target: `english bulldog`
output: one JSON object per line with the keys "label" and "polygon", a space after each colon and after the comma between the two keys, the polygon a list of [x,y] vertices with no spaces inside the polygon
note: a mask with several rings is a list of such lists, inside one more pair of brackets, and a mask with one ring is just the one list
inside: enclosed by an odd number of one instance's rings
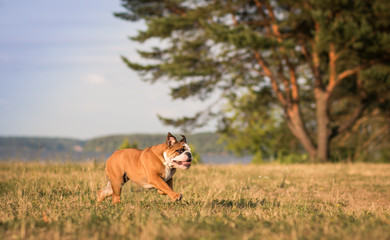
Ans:
{"label": "english bulldog", "polygon": [[165,143],[149,147],[143,150],[133,149],[125,149],[116,151],[107,159],[106,166],[106,176],[108,181],[107,186],[99,190],[97,196],[97,201],[101,202],[107,197],[112,195],[113,204],[120,203],[120,198],[122,186],[129,180],[147,189],[157,189],[159,194],[167,195],[172,201],[180,201],[183,196],[173,190],[173,176],[178,168],[186,170],[190,168],[192,159],[191,149],[187,143],[184,134],[179,142],[171,133],[167,133],[167,138]]}

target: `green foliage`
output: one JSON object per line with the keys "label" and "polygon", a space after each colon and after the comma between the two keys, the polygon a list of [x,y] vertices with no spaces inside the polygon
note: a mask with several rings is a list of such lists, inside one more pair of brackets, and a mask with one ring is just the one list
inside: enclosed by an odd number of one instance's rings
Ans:
{"label": "green foliage", "polygon": [[253,157],[251,161],[251,163],[255,164],[259,164],[263,163],[263,155],[261,151],[258,151]]}
{"label": "green foliage", "polygon": [[238,48],[249,48],[257,50],[258,49],[269,49],[273,46],[279,44],[275,40],[270,38],[264,37],[257,32],[250,28],[246,26],[239,26],[235,28],[231,28],[227,25],[213,24],[206,24],[205,28],[207,32],[212,38],[216,43],[227,43]]}
{"label": "green foliage", "polygon": [[118,148],[118,150],[132,148],[138,149],[139,148],[138,145],[139,145],[138,142],[134,142],[130,144],[128,137],[127,139],[126,137]]}
{"label": "green foliage", "polygon": [[193,159],[192,162],[192,164],[199,164],[203,162],[200,154],[199,154],[194,146],[195,145],[190,144],[189,146],[190,146]]}
{"label": "green foliage", "polygon": [[222,140],[227,142],[227,147],[239,155],[254,154],[252,161],[254,163],[261,163],[264,161],[278,161],[292,154],[301,154],[303,150],[299,143],[290,132],[282,116],[282,111],[273,101],[269,88],[263,88],[260,93],[254,90],[232,100],[231,105],[225,106],[224,111],[229,116],[223,119],[224,124],[219,127],[222,134]]}
{"label": "green foliage", "polygon": [[390,149],[387,147],[383,147],[385,148],[380,149],[379,153],[380,155],[377,162],[384,163],[390,163]]}
{"label": "green foliage", "polygon": [[[369,149],[370,155],[366,155],[366,159],[374,159],[378,157],[374,152],[390,142],[389,134],[377,134],[380,129],[389,128],[390,84],[389,78],[390,54],[390,10],[390,1],[373,0],[337,1],[330,0],[314,1],[297,0],[257,1],[234,1],[216,0],[197,2],[183,0],[177,1],[147,1],[121,0],[126,11],[115,15],[123,19],[133,21],[145,20],[147,28],[131,39],[143,43],[154,38],[164,43],[138,53],[146,60],[141,64],[122,56],[126,64],[149,82],[172,80],[176,84],[170,84],[172,99],[185,99],[196,97],[202,100],[209,99],[212,94],[219,95],[219,100],[194,115],[173,119],[159,116],[163,123],[179,127],[186,131],[203,126],[212,118],[219,119],[220,130],[231,149],[239,154],[248,153],[261,156],[265,159],[287,158],[291,161],[301,161],[304,151],[308,152],[312,161],[322,145],[331,150],[330,158],[334,160],[356,150],[363,154]],[[367,143],[362,139],[371,139],[378,135],[384,144],[377,149],[373,143]],[[374,131],[362,135],[359,129],[360,124],[373,127]],[[348,146],[340,140],[355,135],[361,142],[350,140]],[[327,94],[325,107],[321,108],[321,94]],[[320,123],[329,121],[324,128],[319,127]],[[348,75],[338,82],[343,73]],[[326,162],[330,156],[321,156]],[[381,121],[372,120],[374,116]],[[277,111],[277,116],[270,116]],[[359,121],[365,118],[370,120]]]}
{"label": "green foliage", "polygon": [[303,153],[302,154],[294,153],[293,152],[288,154],[279,153],[279,157],[277,159],[278,162],[281,163],[285,164],[300,163],[308,163],[309,161],[309,157],[307,154]]}

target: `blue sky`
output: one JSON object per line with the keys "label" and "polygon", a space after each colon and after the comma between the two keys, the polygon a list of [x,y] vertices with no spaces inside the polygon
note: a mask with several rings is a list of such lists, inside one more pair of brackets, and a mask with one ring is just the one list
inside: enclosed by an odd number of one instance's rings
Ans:
{"label": "blue sky", "polygon": [[[185,101],[171,101],[168,86],[163,84],[151,85],[141,81],[138,75],[126,67],[119,58],[121,54],[133,60],[139,59],[135,49],[146,48],[127,39],[145,26],[140,23],[131,23],[113,17],[113,12],[123,11],[119,0],[64,0],[60,1],[46,0],[0,0],[0,136],[58,136],[84,139],[111,134],[180,132],[179,130],[161,124],[157,118],[157,114],[175,117],[192,114],[203,107],[204,103],[195,100]],[[204,130],[212,130],[214,126],[207,126]]]}

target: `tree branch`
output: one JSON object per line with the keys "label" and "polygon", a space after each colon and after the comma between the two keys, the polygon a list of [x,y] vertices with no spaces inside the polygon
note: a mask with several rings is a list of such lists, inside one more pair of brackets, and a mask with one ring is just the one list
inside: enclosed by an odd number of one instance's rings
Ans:
{"label": "tree branch", "polygon": [[234,13],[232,13],[232,20],[235,27],[236,25],[237,27],[238,23],[237,19]]}
{"label": "tree branch", "polygon": [[349,69],[342,72],[338,75],[337,80],[340,81],[345,78],[351,75],[358,73],[358,72],[367,68],[373,65],[373,64],[378,62],[378,60],[372,60],[364,64],[362,64],[352,69]]}
{"label": "tree branch", "polygon": [[316,46],[319,41],[320,26],[316,21],[315,24],[315,32],[314,41],[311,42],[312,46],[312,54],[314,69],[314,75],[318,77],[315,78],[315,84],[316,88],[320,88],[322,90],[325,88],[321,79],[320,70],[320,59],[317,52],[317,48]]}
{"label": "tree branch", "polygon": [[313,73],[314,78],[316,87],[323,89],[323,87],[320,74],[318,64],[319,66],[319,62],[317,54],[312,53],[312,59],[310,56],[308,52],[304,43],[302,43],[301,46],[303,55],[305,56],[307,63],[308,61],[309,66]]}
{"label": "tree branch", "polygon": [[263,10],[262,9],[262,5],[259,0],[255,0],[255,3],[257,7],[258,11],[262,16],[263,17],[265,22],[266,22],[265,29],[266,27],[267,34],[271,35],[270,24],[268,20],[267,22],[267,17]]}
{"label": "tree branch", "polygon": [[185,10],[181,9],[180,8],[176,6],[170,1],[164,0],[166,1],[164,1],[168,9],[175,13],[176,14],[181,15],[179,16],[185,17],[186,15],[186,14]]}
{"label": "tree branch", "polygon": [[266,76],[270,78],[272,87],[278,99],[283,106],[287,106],[286,100],[285,99],[282,93],[279,88],[277,83],[277,79],[275,77],[272,73],[270,69],[267,65],[264,60],[258,52],[257,51],[254,53],[255,59],[256,57],[257,62],[263,70]]}
{"label": "tree branch", "polygon": [[327,92],[329,93],[333,90],[335,86],[337,81],[338,81],[337,77],[336,67],[336,63],[338,56],[336,53],[335,47],[334,43],[330,43],[328,57],[329,55],[329,82],[327,88]]}
{"label": "tree branch", "polygon": [[336,76],[332,85],[330,83],[328,86],[327,91],[330,92],[344,79],[349,76],[356,74],[365,69],[373,65],[373,64],[378,62],[378,60],[374,60],[367,62],[356,67],[351,69],[345,70],[337,75]]}
{"label": "tree branch", "polygon": [[267,2],[266,1],[265,5],[269,13],[269,14],[271,21],[271,26],[272,30],[278,41],[280,44],[282,41],[282,40],[278,25],[276,24],[277,22],[277,20],[273,12],[273,9],[271,5]]}
{"label": "tree branch", "polygon": [[329,139],[331,139],[347,130],[354,125],[357,121],[362,115],[365,109],[367,108],[368,104],[364,101],[363,100],[360,106],[354,113],[350,118],[349,120],[345,122],[341,125],[333,128],[329,137]]}
{"label": "tree branch", "polygon": [[[299,100],[299,90],[298,85],[296,79],[295,67],[294,66],[290,61],[288,56],[286,54],[286,50],[282,45],[280,48],[283,55],[283,59],[285,60],[287,65],[289,69],[289,74],[291,86],[291,89],[289,88],[285,89],[286,93],[291,90],[291,95],[292,97],[293,104],[297,104]],[[281,35],[277,24],[277,20],[274,14],[272,6],[267,2],[266,1],[265,5],[269,13],[269,14],[271,21],[271,27],[273,32],[276,37],[278,42],[281,43],[282,41]],[[286,82],[284,82],[285,87],[290,85]]]}
{"label": "tree branch", "polygon": [[297,104],[299,100],[299,88],[297,83],[295,70],[294,66],[291,65],[293,64],[288,63],[289,71],[290,80],[291,84],[292,98],[293,104]]}
{"label": "tree branch", "polygon": [[[312,140],[309,135],[307,130],[302,120],[299,103],[299,91],[294,64],[290,61],[289,57],[286,53],[285,47],[281,44],[283,40],[281,35],[277,24],[277,20],[274,14],[272,6],[266,1],[265,6],[267,8],[271,26],[272,32],[274,36],[280,45],[280,51],[283,58],[289,70],[290,85],[287,80],[284,83],[286,94],[289,95],[288,91],[291,91],[292,101],[291,105],[284,99],[285,104],[284,104],[286,112],[285,112],[289,127],[295,136],[301,141],[305,148],[308,152],[311,158],[314,158],[316,153],[316,148]],[[273,88],[277,95],[279,95],[276,90],[280,91],[276,83],[276,79],[271,79],[273,86]],[[280,92],[280,96],[284,97],[283,96]],[[279,60],[281,63],[282,65],[282,60]],[[258,59],[259,64],[261,64]],[[264,65],[264,60],[262,64]],[[287,104],[291,106],[286,105]]]}
{"label": "tree branch", "polygon": [[282,64],[280,60],[278,74],[279,77],[282,81],[284,86],[286,98],[286,103],[288,107],[290,106],[292,101],[291,98],[290,89],[290,85],[288,79],[286,79],[286,78],[283,72],[284,72]]}

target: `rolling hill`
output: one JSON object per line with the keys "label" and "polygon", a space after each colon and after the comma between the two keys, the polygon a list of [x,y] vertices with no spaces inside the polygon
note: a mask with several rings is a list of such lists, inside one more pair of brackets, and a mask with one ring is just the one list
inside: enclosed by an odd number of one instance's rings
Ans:
{"label": "rolling hill", "polygon": [[[113,152],[127,139],[130,143],[138,145],[140,149],[153,145],[159,144],[164,142],[166,138],[166,134],[130,134],[126,135],[114,135],[99,137],[87,140],[82,140],[66,138],[30,137],[0,137],[0,160],[8,160],[12,159],[25,160],[44,160],[48,159],[57,160],[79,160],[89,158],[105,159]],[[219,135],[214,133],[197,133],[199,134],[187,135],[187,140],[196,150],[200,155],[229,155],[230,153],[225,149],[225,145],[218,143]],[[179,141],[179,136],[177,136]]]}

